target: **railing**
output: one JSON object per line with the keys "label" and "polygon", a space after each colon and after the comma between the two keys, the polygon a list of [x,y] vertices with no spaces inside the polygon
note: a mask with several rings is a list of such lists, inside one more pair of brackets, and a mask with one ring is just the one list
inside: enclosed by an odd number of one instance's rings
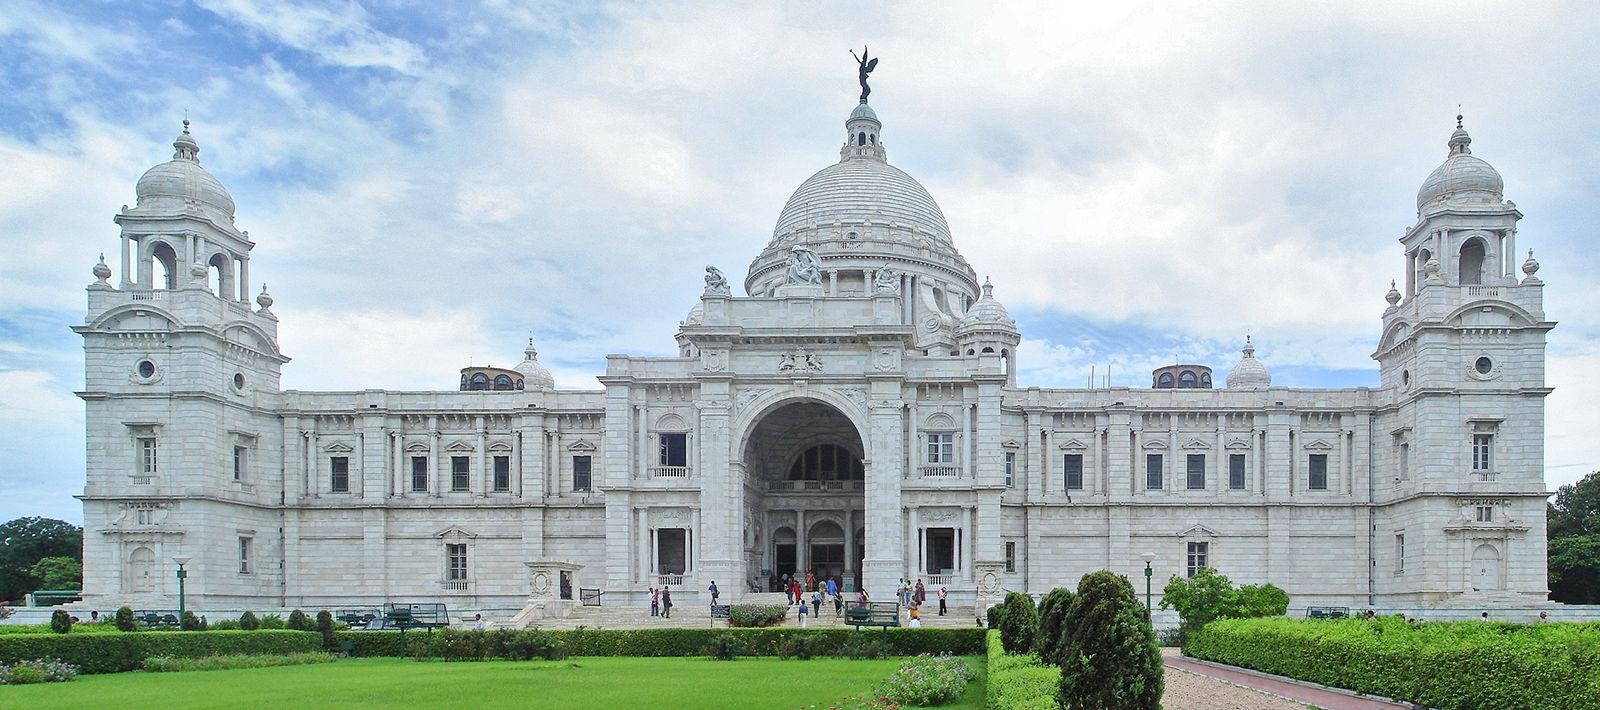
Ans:
{"label": "railing", "polygon": [[658,577],[658,583],[662,586],[682,586],[684,583],[684,575],[680,574],[660,574]]}
{"label": "railing", "polygon": [[1479,482],[1492,482],[1496,481],[1498,476],[1497,472],[1487,471],[1474,471],[1472,474],[1473,480]]}
{"label": "railing", "polygon": [[651,466],[649,470],[651,478],[688,478],[690,475],[690,468],[681,466]]}
{"label": "railing", "polygon": [[955,574],[935,574],[927,576],[927,584],[924,586],[945,586],[954,583],[955,579]]}
{"label": "railing", "polygon": [[597,607],[601,606],[601,600],[602,590],[597,588],[579,588],[580,598],[580,602],[582,606],[592,606]]}
{"label": "railing", "polygon": [[441,588],[447,591],[467,591],[469,582],[466,580],[445,580],[441,582]]}
{"label": "railing", "polygon": [[768,482],[768,490],[815,491],[834,491],[857,490],[862,489],[862,482],[851,480],[777,480]]}
{"label": "railing", "polygon": [[949,465],[935,465],[933,466],[922,466],[920,470],[921,477],[926,478],[955,478],[959,476],[961,467]]}
{"label": "railing", "polygon": [[128,289],[130,300],[137,301],[147,301],[164,300],[165,290],[145,289]]}
{"label": "railing", "polygon": [[1500,288],[1492,286],[1469,286],[1468,291],[1469,297],[1484,297],[1482,296],[1497,297],[1500,295]]}

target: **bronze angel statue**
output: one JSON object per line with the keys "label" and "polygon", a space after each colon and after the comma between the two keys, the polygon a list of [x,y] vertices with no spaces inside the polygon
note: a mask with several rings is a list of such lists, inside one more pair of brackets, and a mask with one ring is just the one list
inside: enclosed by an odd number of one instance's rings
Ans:
{"label": "bronze angel statue", "polygon": [[860,102],[864,104],[868,102],[868,97],[871,91],[868,82],[868,76],[875,68],[878,62],[878,58],[870,58],[867,48],[864,44],[862,55],[856,56],[853,50],[849,50],[858,63],[858,76],[862,91],[860,97]]}

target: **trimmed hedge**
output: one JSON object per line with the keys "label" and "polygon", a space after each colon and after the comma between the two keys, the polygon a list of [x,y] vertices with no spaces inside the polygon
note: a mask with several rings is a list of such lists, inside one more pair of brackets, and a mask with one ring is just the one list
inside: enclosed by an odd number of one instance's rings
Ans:
{"label": "trimmed hedge", "polygon": [[988,634],[987,642],[988,664],[986,707],[990,710],[1057,710],[1060,706],[1057,700],[1061,675],[1060,667],[1043,665],[1034,654],[1014,655],[1005,653],[998,630]]}
{"label": "trimmed hedge", "polygon": [[1190,638],[1184,652],[1193,657],[1334,686],[1444,710],[1475,708],[1518,708],[1562,710],[1600,710],[1600,623],[1528,625],[1474,622],[1409,624],[1392,616],[1371,620],[1300,620],[1283,618],[1227,619],[1212,622]]}
{"label": "trimmed hedge", "polygon": [[0,663],[12,663],[27,659],[55,658],[80,667],[84,674],[124,672],[141,668],[145,659],[154,656],[188,658],[222,655],[303,653],[317,650],[321,647],[316,634],[293,631],[215,631],[207,632],[68,634],[35,634],[0,636]]}
{"label": "trimmed hedge", "polygon": [[[882,630],[772,628],[690,629],[671,628],[628,630],[539,630],[551,637],[569,656],[702,656],[716,637],[729,634],[738,639],[743,656],[778,656],[788,642],[797,637],[805,637],[816,656],[843,656],[848,640],[870,636],[874,644],[883,643]],[[888,653],[893,656],[947,653],[955,656],[983,653],[985,630],[974,628],[946,629],[907,628],[887,630]],[[352,644],[351,656],[400,656],[400,631],[344,631],[335,633],[335,645],[348,641]],[[447,631],[434,631],[433,641],[436,655],[443,649],[466,648],[464,659],[474,658],[472,648],[489,648],[488,637],[476,642],[474,636],[502,633],[526,633],[521,631]],[[409,631],[405,635],[407,655],[423,655],[428,642],[427,632]]]}

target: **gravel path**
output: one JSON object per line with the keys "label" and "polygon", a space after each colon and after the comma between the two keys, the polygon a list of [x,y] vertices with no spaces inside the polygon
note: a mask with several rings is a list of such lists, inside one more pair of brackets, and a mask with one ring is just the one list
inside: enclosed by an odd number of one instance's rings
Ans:
{"label": "gravel path", "polygon": [[1168,666],[1164,673],[1165,687],[1162,702],[1164,710],[1306,710],[1306,705]]}

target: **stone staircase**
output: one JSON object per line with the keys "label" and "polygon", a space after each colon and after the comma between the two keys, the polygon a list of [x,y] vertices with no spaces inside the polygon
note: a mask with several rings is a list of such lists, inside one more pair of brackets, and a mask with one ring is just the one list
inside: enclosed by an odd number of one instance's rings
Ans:
{"label": "stone staircase", "polygon": [[[697,600],[690,604],[674,604],[671,617],[651,617],[647,604],[632,604],[623,606],[577,607],[565,618],[526,619],[519,614],[517,619],[491,619],[492,623],[501,628],[517,628],[524,625],[550,629],[571,629],[581,626],[591,629],[690,628],[727,628],[727,622],[721,619],[711,620],[709,605]],[[937,601],[923,607],[922,626],[926,628],[958,628],[975,626],[973,607],[951,607],[943,618],[937,615]],[[798,616],[794,605],[788,605],[783,592],[768,593],[745,593],[736,603],[777,606],[789,606],[789,612],[779,626],[798,627]],[[831,602],[824,602],[820,615],[807,614],[807,628],[835,627],[850,628],[841,615],[836,616]],[[908,615],[902,610],[901,625],[909,625]]]}

